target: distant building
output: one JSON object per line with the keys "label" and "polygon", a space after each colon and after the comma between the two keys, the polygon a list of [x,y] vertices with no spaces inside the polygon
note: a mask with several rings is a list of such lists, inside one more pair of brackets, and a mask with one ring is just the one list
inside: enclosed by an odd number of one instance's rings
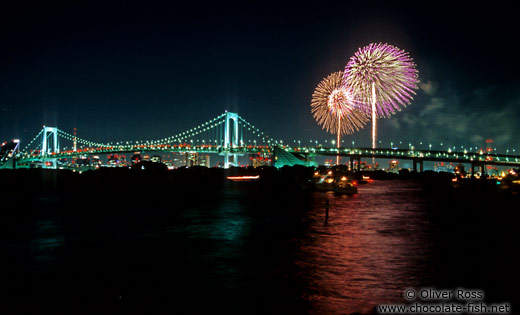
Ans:
{"label": "distant building", "polygon": [[183,154],[178,154],[174,153],[171,162],[171,166],[175,167],[177,168],[186,166],[186,160]]}
{"label": "distant building", "polygon": [[206,154],[207,155],[200,155],[199,153],[198,158],[198,163],[197,165],[201,166],[210,167],[210,155]]}
{"label": "distant building", "polygon": [[455,165],[452,164],[454,163],[436,162],[434,164],[434,171],[441,172],[448,172],[453,173],[455,169]]}
{"label": "distant building", "polygon": [[250,165],[254,167],[270,166],[272,161],[268,154],[263,154],[257,153],[259,154],[251,154],[249,157]]}
{"label": "distant building", "polygon": [[132,154],[131,160],[132,164],[136,164],[139,163],[142,159],[142,158],[141,154],[137,152],[133,156]]}
{"label": "distant building", "polygon": [[197,153],[186,153],[185,159],[186,163],[185,166],[189,167],[194,166],[203,166],[210,167],[210,156],[207,154],[205,155]]}
{"label": "distant building", "polygon": [[91,162],[89,157],[85,156],[80,156],[74,159],[73,159],[72,163],[79,166],[85,166],[90,164]]}
{"label": "distant building", "polygon": [[388,173],[389,172],[394,173],[398,173],[398,171],[399,161],[395,160],[391,160],[389,163]]}

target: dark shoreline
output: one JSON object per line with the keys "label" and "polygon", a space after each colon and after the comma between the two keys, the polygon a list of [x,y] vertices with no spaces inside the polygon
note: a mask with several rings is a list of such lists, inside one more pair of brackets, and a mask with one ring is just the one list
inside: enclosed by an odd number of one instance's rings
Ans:
{"label": "dark shoreline", "polygon": [[[59,196],[63,198],[75,199],[87,195],[97,198],[109,197],[115,195],[130,195],[135,198],[152,196],[157,199],[181,196],[203,196],[217,193],[222,187],[232,185],[251,185],[266,193],[295,193],[310,189],[308,182],[315,169],[301,166],[277,168],[272,167],[223,169],[219,168],[194,167],[169,170],[162,164],[146,163],[132,168],[104,168],[79,172],[67,170],[32,169],[0,170],[0,194],[5,195],[4,202],[8,204],[35,198]],[[427,171],[419,173],[402,171],[398,174],[381,171],[366,171],[350,172],[339,169],[334,170],[358,179],[365,175],[375,180],[417,180],[428,190],[445,190],[449,188],[468,193],[475,192],[486,194],[500,192],[504,195],[518,196],[518,185],[513,185],[515,189],[506,185],[498,186],[493,180],[464,179],[455,184],[450,181],[455,176],[451,173]],[[225,177],[230,176],[243,176],[245,175],[260,175],[260,179],[254,183],[233,183]]]}

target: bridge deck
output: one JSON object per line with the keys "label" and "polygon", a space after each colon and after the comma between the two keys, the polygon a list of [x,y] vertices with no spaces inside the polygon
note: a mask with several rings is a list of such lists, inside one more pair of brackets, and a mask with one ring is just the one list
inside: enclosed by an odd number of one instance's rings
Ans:
{"label": "bridge deck", "polygon": [[[482,164],[515,167],[520,167],[520,156],[516,155],[492,154],[482,153],[447,151],[399,149],[383,148],[371,149],[373,148],[341,148],[315,147],[298,147],[284,146],[283,148],[288,152],[298,154],[305,154],[311,156],[333,156],[371,158],[398,159],[440,162],[449,162],[475,164]],[[131,145],[127,146],[119,146],[95,148],[83,149],[75,151],[65,151],[55,154],[46,155],[46,158],[59,159],[70,158],[75,156],[86,155],[108,154],[142,152],[177,152],[210,153],[219,154],[226,153],[239,154],[274,153],[274,147],[264,146],[242,146],[232,147],[227,149],[221,146],[203,145],[199,146],[181,145]],[[18,157],[18,162],[23,162],[42,158],[36,155],[23,155]]]}

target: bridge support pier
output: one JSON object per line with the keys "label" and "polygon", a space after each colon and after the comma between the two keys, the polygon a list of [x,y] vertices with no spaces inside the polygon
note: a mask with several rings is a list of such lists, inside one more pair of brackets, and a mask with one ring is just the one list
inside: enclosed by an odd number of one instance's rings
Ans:
{"label": "bridge support pier", "polygon": [[413,171],[416,172],[417,172],[417,165],[419,165],[419,169],[421,173],[422,172],[424,171],[423,164],[423,160],[421,159],[413,159]]}
{"label": "bridge support pier", "polygon": [[229,152],[225,152],[224,157],[224,168],[228,168],[231,166],[238,166],[238,162],[237,159],[238,155],[236,154],[230,154]]}
{"label": "bridge support pier", "polygon": [[350,156],[350,168],[353,172],[354,170],[354,161],[357,161],[357,164],[356,171],[360,171],[361,161],[361,157],[359,156]]}
{"label": "bridge support pier", "polygon": [[479,167],[480,168],[481,178],[485,177],[486,173],[485,168],[486,170],[486,166],[485,163],[481,162],[483,163],[472,163],[471,166],[471,177],[473,178],[475,174],[475,167]]}

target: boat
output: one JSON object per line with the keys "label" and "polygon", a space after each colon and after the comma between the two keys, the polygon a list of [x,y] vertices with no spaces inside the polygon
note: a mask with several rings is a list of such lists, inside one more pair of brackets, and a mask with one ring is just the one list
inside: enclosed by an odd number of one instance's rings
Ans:
{"label": "boat", "polygon": [[362,175],[361,178],[358,179],[358,184],[366,184],[370,182],[373,182],[373,178],[372,180],[369,176]]}
{"label": "boat", "polygon": [[322,175],[318,180],[314,182],[315,188],[320,191],[330,191],[334,190],[335,186],[335,181],[333,176],[329,175]]}
{"label": "boat", "polygon": [[312,181],[316,190],[321,191],[332,191],[338,194],[357,194],[357,186],[358,184],[356,180],[353,180],[344,175],[335,177],[330,172],[326,175],[320,175],[319,173],[315,173],[313,177]]}
{"label": "boat", "polygon": [[227,176],[226,178],[229,180],[237,182],[245,182],[256,181],[261,178],[260,177],[259,175],[246,175],[242,176]]}
{"label": "boat", "polygon": [[334,192],[338,194],[345,194],[349,195],[358,193],[357,192],[357,181],[349,179],[347,176],[342,176],[340,179],[335,181],[335,183]]}

